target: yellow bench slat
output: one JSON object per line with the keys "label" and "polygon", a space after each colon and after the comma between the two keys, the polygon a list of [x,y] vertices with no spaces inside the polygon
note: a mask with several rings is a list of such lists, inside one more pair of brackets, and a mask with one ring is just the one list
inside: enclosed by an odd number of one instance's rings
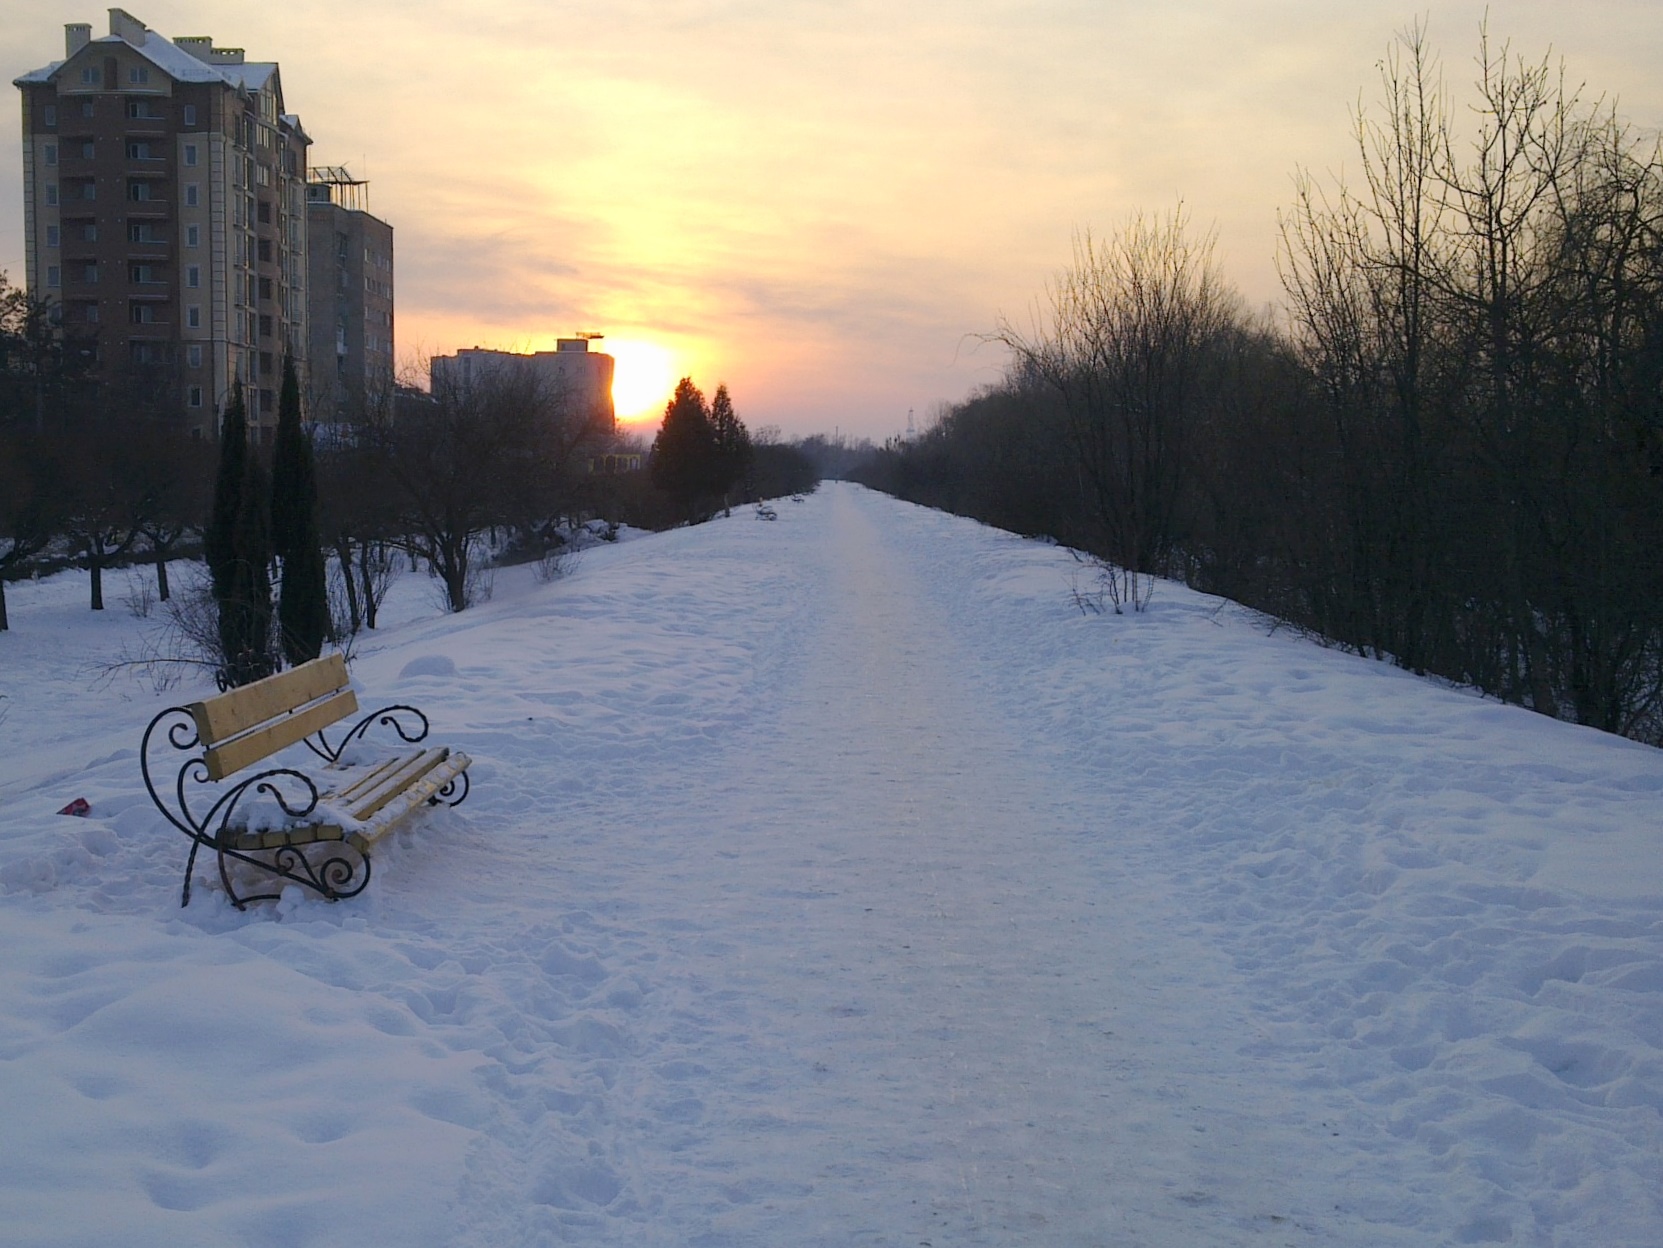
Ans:
{"label": "yellow bench slat", "polygon": [[349,681],[343,655],[334,653],[189,706],[202,744],[211,748],[268,720],[348,686]]}
{"label": "yellow bench slat", "polygon": [[390,757],[365,770],[364,774],[352,779],[346,787],[327,795],[327,799],[339,804],[349,804],[376,783],[421,754],[421,749]]}
{"label": "yellow bench slat", "polygon": [[466,755],[452,750],[449,756],[403,793],[395,794],[393,800],[383,807],[374,821],[361,832],[361,837],[367,843],[380,837],[425,803],[450,781],[467,769],[472,760]]}
{"label": "yellow bench slat", "polygon": [[356,711],[357,703],[353,691],[347,689],[306,709],[276,720],[265,727],[239,736],[205,751],[204,758],[210,779],[217,781],[223,779],[244,767],[296,742]]}
{"label": "yellow bench slat", "polygon": [[431,770],[445,761],[449,753],[445,747],[435,747],[405,761],[403,765],[387,775],[371,789],[363,793],[353,802],[350,813],[355,820],[368,821],[384,806],[416,783]]}

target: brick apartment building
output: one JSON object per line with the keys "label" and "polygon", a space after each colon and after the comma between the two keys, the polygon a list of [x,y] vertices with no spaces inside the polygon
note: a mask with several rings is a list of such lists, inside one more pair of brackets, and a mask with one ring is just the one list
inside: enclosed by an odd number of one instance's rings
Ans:
{"label": "brick apartment building", "polygon": [[110,382],[136,377],[177,393],[179,407],[194,427],[210,432],[235,380],[244,382],[253,436],[268,440],[274,429],[283,355],[289,351],[304,371],[308,350],[306,177],[308,136],[285,107],[278,65],[247,60],[242,49],[215,47],[207,36],[167,40],[121,9],[109,10],[109,35],[95,39],[85,23],[65,26],[65,58],[13,80],[22,93],[26,279],[31,294],[60,304],[64,333],[95,341],[99,374]]}

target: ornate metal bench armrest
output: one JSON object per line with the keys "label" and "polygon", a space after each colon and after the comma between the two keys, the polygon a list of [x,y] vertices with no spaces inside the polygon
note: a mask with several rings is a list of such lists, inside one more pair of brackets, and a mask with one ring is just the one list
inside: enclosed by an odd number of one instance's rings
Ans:
{"label": "ornate metal bench armrest", "polygon": [[342,737],[337,744],[330,745],[323,730],[304,740],[307,747],[330,765],[338,764],[344,751],[353,741],[366,735],[370,729],[379,726],[390,727],[404,743],[413,744],[423,741],[429,733],[429,720],[419,709],[405,704],[394,704],[363,716]]}

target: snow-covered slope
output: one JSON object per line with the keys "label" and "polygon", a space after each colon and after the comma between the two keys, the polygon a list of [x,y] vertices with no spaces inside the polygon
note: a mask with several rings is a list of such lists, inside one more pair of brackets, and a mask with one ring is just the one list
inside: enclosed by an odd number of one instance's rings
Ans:
{"label": "snow-covered slope", "polygon": [[[586,553],[572,577],[543,587],[525,571],[500,573],[495,601],[455,618],[424,607],[424,578],[406,577],[386,628],[353,664],[362,701],[412,700],[475,762],[472,798],[393,837],[364,896],[336,906],[294,898],[240,915],[205,881],[188,911],[176,907],[185,843],[148,805],[134,755],[154,711],[204,690],[154,691],[127,677],[92,687],[85,663],[116,654],[147,626],[116,610],[91,618],[72,579],[11,588],[14,631],[0,645],[0,1211],[16,1244],[1430,1244],[1652,1245],[1663,1241],[1663,753],[1517,711],[1285,636],[1228,606],[1164,584],[1146,615],[1082,617],[1071,601],[1069,554],[845,486],[831,486],[765,525],[746,516]],[[87,820],[52,814],[77,795],[93,804]]]}

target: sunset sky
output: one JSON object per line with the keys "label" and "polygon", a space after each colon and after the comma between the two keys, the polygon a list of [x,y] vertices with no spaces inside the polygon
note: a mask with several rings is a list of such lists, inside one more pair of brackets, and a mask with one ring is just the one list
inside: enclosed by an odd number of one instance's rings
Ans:
{"label": "sunset sky", "polygon": [[[621,0],[589,5],[541,0],[284,0],[283,4],[138,0],[126,7],[163,36],[202,34],[281,65],[286,102],[314,139],[313,164],[345,164],[370,180],[370,209],[397,229],[397,350],[405,360],[471,345],[541,349],[574,330],[601,331],[619,360],[620,407],[659,411],[677,376],[688,372],[707,390],[726,380],[748,425],[885,437],[999,375],[1004,356],[977,341],[1003,314],[1019,320],[1068,254],[1076,229],[1111,232],[1135,209],[1167,210],[1182,198],[1199,227],[1216,226],[1222,267],[1255,308],[1277,300],[1276,222],[1300,165],[1322,173],[1356,167],[1348,143],[1352,111],[1377,96],[1375,68],[1397,31],[1424,15],[1451,85],[1469,83],[1484,3],[1048,0]],[[1534,60],[1551,49],[1590,96],[1608,96],[1638,128],[1663,127],[1663,4],[1655,0],[1489,3],[1491,32]],[[105,9],[63,0],[9,1],[0,39],[7,80],[63,56],[63,22],[82,21],[107,34]],[[23,281],[18,94],[8,86],[0,112],[0,268]]]}

